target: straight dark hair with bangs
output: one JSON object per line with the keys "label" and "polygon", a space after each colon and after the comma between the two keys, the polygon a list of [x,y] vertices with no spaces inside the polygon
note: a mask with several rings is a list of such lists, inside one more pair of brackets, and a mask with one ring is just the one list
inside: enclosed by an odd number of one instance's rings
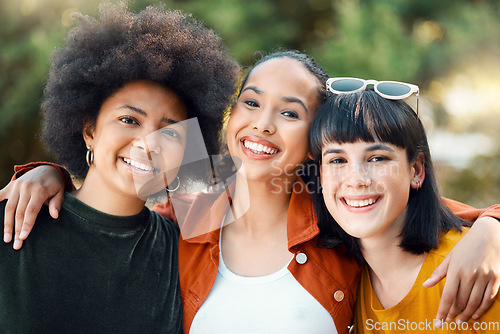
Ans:
{"label": "straight dark hair with bangs", "polygon": [[[423,126],[416,114],[408,104],[401,100],[389,100],[379,96],[372,88],[361,92],[342,95],[333,95],[321,106],[312,124],[310,135],[311,151],[317,164],[321,166],[322,149],[326,143],[353,143],[359,141],[370,142],[381,141],[405,149],[409,163],[414,162],[419,154],[423,153],[425,160],[425,179],[420,190],[409,189],[410,194],[407,206],[407,217],[401,236],[400,246],[406,251],[415,254],[419,254],[437,248],[440,234],[454,228],[459,229],[465,222],[453,214],[442,201],[439,194],[426,136]],[[330,248],[345,245],[349,254],[353,255],[360,260],[362,259],[358,239],[347,234],[337,223],[329,213],[324,202],[322,191],[313,193],[314,204],[317,216],[320,233],[318,241],[320,246]],[[321,189],[319,177],[314,180],[319,183],[317,189]]]}

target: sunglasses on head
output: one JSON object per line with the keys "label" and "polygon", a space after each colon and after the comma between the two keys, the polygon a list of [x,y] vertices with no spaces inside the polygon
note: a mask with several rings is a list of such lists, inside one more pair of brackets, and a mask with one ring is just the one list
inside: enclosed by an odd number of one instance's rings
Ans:
{"label": "sunglasses on head", "polygon": [[416,109],[417,117],[418,115],[419,87],[415,85],[407,83],[392,81],[386,81],[366,80],[358,78],[340,77],[338,78],[329,78],[326,83],[327,92],[328,91],[335,94],[343,94],[354,93],[365,90],[368,85],[373,85],[375,92],[384,98],[394,100],[404,99],[410,96],[414,93],[416,93],[417,102]]}

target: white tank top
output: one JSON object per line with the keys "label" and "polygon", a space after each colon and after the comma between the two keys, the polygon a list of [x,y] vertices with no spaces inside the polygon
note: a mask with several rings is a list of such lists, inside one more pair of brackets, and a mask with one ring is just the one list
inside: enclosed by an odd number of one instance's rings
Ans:
{"label": "white tank top", "polygon": [[325,334],[337,333],[333,318],[310,293],[300,285],[289,271],[286,266],[273,274],[257,277],[246,277],[237,275],[229,270],[224,263],[221,252],[219,256],[219,267],[215,282],[208,296],[195,316],[189,334],[238,334],[242,333],[275,334],[302,334],[306,333]]}

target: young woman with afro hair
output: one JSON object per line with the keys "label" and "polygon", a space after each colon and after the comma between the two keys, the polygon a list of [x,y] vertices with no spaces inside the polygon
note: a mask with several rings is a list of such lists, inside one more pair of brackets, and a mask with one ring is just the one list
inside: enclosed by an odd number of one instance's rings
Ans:
{"label": "young woman with afro hair", "polygon": [[[147,209],[144,201],[137,192],[155,193],[180,181],[176,175],[183,158],[184,149],[189,147],[189,129],[186,119],[197,118],[208,151],[216,154],[224,110],[234,93],[239,68],[215,33],[188,15],[158,6],[151,6],[137,14],[130,13],[124,3],[100,5],[100,19],[75,14],[76,26],[69,32],[65,46],[53,52],[49,78],[44,91],[42,137],[48,148],[82,185],[79,189],[66,192],[64,204],[53,220],[46,207],[42,208],[32,232],[33,238],[26,242],[22,251],[17,252],[7,245],[0,247],[0,308],[0,323],[3,331],[13,333],[182,333],[182,309],[180,295],[178,260],[179,229],[176,224]],[[0,203],[2,220],[6,201]]]}

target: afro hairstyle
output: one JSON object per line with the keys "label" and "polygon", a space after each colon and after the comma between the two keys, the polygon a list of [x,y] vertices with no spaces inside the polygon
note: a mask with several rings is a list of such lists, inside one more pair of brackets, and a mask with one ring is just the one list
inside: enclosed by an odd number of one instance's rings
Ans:
{"label": "afro hairstyle", "polygon": [[124,2],[101,4],[99,8],[99,20],[79,13],[73,14],[77,25],[69,31],[65,45],[53,52],[48,82],[45,87],[42,108],[43,113],[42,138],[47,147],[76,178],[83,179],[89,170],[85,159],[86,147],[82,136],[84,124],[95,125],[100,108],[105,100],[128,83],[141,80],[148,80],[170,87],[178,94],[186,106],[189,119],[197,116],[209,155],[219,152],[219,136],[223,123],[224,111],[232,102],[240,69],[238,63],[233,59],[219,36],[188,14],[167,9],[162,6],[150,6],[137,14],[131,13]]}

